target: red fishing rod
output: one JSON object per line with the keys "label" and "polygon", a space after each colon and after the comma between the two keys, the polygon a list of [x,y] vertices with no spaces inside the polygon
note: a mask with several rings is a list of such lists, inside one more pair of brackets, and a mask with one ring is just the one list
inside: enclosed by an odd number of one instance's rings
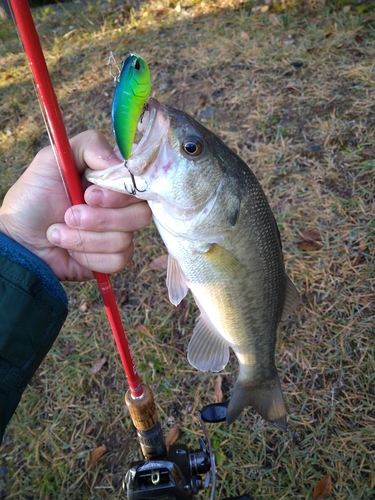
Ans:
{"label": "red fishing rod", "polygon": [[[79,174],[77,170],[67,134],[42,49],[27,0],[10,0],[11,5],[20,36],[27,56],[40,101],[43,113],[45,117],[50,137],[70,199],[72,205],[85,203]],[[121,319],[109,276],[98,272],[94,272],[102,296],[106,311],[114,336],[120,356],[128,381],[132,396],[141,397],[143,393],[141,382],[132,358],[125,332]]]}
{"label": "red fishing rod", "polygon": [[[85,203],[79,175],[77,170],[62,116],[32,16],[27,0],[10,0],[15,20],[29,63],[50,138],[60,170],[72,205]],[[125,399],[133,422],[137,430],[144,458],[154,458],[163,454],[165,450],[161,428],[158,419],[152,392],[150,388],[142,384],[134,363],[120,315],[109,276],[103,273],[94,272],[105,307],[129,386]],[[149,446],[151,441],[154,446]]]}

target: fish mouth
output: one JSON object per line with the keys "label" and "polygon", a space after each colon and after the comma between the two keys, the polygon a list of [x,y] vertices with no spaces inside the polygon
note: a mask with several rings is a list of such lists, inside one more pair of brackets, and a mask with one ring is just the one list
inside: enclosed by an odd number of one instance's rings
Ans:
{"label": "fish mouth", "polygon": [[155,99],[151,98],[145,106],[144,110],[138,123],[138,129],[143,135],[141,139],[134,149],[130,157],[126,162],[126,166],[132,174],[138,176],[144,174],[157,156],[161,143],[169,128],[169,116],[166,108]]}

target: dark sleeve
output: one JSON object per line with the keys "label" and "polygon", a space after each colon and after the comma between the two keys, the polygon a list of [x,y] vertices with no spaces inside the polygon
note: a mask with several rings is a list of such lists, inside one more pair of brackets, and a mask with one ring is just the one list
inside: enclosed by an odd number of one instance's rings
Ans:
{"label": "dark sleeve", "polygon": [[23,392],[36,370],[51,347],[65,320],[67,313],[67,297],[60,283],[49,267],[40,259],[26,249],[4,235],[0,233],[0,444],[6,427],[16,409]]}

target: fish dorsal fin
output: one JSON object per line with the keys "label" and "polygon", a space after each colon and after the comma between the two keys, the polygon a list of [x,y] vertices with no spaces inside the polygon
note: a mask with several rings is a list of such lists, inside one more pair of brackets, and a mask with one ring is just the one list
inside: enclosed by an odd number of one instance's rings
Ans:
{"label": "fish dorsal fin", "polygon": [[297,307],[299,303],[299,295],[297,290],[295,286],[289,278],[290,277],[286,276],[286,296],[282,316],[282,321],[286,320],[287,316],[293,312]]}
{"label": "fish dorsal fin", "polygon": [[193,334],[188,347],[188,360],[191,365],[204,372],[211,371],[221,371],[226,365],[229,359],[229,350],[228,346],[218,333],[215,332],[207,323],[201,315],[197,321]]}
{"label": "fish dorsal fin", "polygon": [[177,306],[186,295],[188,290],[185,277],[177,261],[170,255],[168,255],[167,273],[166,284],[168,289],[169,297],[170,302],[176,306]]}

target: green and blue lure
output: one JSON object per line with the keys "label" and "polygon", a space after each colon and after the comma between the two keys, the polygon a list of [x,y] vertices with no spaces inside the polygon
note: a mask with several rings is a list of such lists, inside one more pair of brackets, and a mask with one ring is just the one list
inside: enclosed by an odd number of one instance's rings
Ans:
{"label": "green and blue lure", "polygon": [[132,146],[138,123],[146,101],[151,91],[151,83],[150,72],[147,64],[142,57],[135,54],[129,54],[122,63],[120,75],[116,78],[117,83],[112,104],[112,122],[115,138],[120,152],[125,160],[130,157],[132,150]]}

